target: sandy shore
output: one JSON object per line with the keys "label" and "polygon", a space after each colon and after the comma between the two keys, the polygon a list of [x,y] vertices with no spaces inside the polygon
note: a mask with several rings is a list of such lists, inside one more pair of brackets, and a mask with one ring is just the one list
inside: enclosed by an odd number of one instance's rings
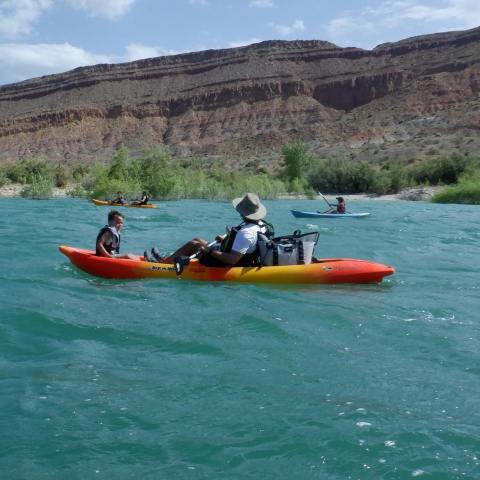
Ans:
{"label": "sandy shore", "polygon": [[[21,184],[8,184],[0,188],[0,197],[17,197],[21,196],[21,192],[25,186]],[[66,188],[54,188],[52,194],[53,197],[60,197],[67,196],[67,191],[71,190],[72,187],[68,187]]]}
{"label": "sandy shore", "polygon": [[[347,202],[359,200],[380,200],[385,201],[408,200],[429,200],[433,194],[442,187],[418,187],[416,188],[408,189],[398,193],[399,194],[385,195],[357,194],[338,194],[343,196]],[[0,197],[19,197],[24,186],[20,184],[8,184],[0,188]],[[67,196],[67,192],[73,188],[70,185],[65,188],[54,188],[52,195],[54,197],[60,197]],[[288,194],[279,196],[280,199],[302,199],[306,198],[305,196],[291,195]],[[336,203],[335,195],[324,195],[331,204]],[[322,196],[317,196],[317,200],[323,200]]]}

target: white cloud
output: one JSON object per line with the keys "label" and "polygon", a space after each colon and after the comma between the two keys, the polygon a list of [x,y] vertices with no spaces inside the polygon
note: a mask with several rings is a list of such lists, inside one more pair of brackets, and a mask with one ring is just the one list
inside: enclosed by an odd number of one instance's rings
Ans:
{"label": "white cloud", "polygon": [[123,56],[119,61],[132,61],[140,59],[151,58],[161,56],[169,55],[173,55],[179,53],[179,52],[162,48],[162,47],[151,46],[147,46],[142,44],[130,44],[126,47],[125,52]]}
{"label": "white cloud", "polygon": [[232,41],[228,42],[228,47],[231,48],[235,48],[253,44],[254,43],[258,43],[262,41],[261,39],[255,38],[250,38],[252,39],[244,40]]}
{"label": "white cloud", "polygon": [[259,8],[273,8],[275,5],[273,0],[251,0],[249,4],[250,7]]}
{"label": "white cloud", "polygon": [[0,81],[5,82],[13,82],[53,73],[57,73],[72,69],[77,67],[101,63],[110,63],[115,60],[111,56],[93,54],[67,43],[59,44],[28,44],[10,43],[8,44],[0,44],[0,71],[7,74]]}
{"label": "white cloud", "polygon": [[15,82],[35,77],[51,74],[64,72],[82,66],[87,66],[102,63],[119,63],[160,56],[171,55],[182,53],[155,46],[148,46],[140,44],[129,44],[122,55],[95,54],[67,43],[59,44],[0,43],[0,84]]}
{"label": "white cloud", "polygon": [[54,1],[50,0],[4,0],[0,2],[0,36],[12,38],[22,35],[31,33],[33,25],[39,18],[43,12],[51,7]]}
{"label": "white cloud", "polygon": [[206,0],[190,0],[187,2],[191,5],[209,6],[209,2]]}
{"label": "white cloud", "polygon": [[417,22],[422,23],[448,22],[451,24],[455,22],[459,25],[455,28],[470,28],[480,25],[480,2],[476,0],[446,0],[442,6],[432,6],[425,3],[421,4],[412,0],[389,0],[372,4],[358,11],[348,11],[343,15],[330,21],[327,27],[328,34],[336,40],[346,34],[350,35],[355,32],[375,31],[379,33],[386,30]]}
{"label": "white cloud", "polygon": [[296,32],[305,30],[304,20],[298,20],[298,19],[293,22],[293,24],[289,26],[285,25],[279,25],[272,23],[271,22],[270,26],[283,36],[287,36],[291,35]]}
{"label": "white cloud", "polygon": [[137,0],[67,0],[70,6],[78,10],[82,10],[88,12],[88,14],[94,17],[104,17],[111,20],[115,20],[126,14],[131,7],[132,7]]}

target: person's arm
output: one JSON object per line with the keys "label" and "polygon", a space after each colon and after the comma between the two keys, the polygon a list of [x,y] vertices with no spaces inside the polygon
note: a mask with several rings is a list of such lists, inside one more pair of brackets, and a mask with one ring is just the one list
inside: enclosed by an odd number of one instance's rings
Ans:
{"label": "person's arm", "polygon": [[214,258],[228,265],[233,265],[237,264],[244,255],[242,253],[234,251],[228,252],[224,252],[212,249],[207,246],[205,247],[201,247],[201,250],[206,253],[208,253]]}
{"label": "person's arm", "polygon": [[106,257],[113,258],[114,256],[108,253],[108,252],[105,248],[104,244],[107,243],[112,240],[112,234],[110,231],[106,231],[101,237],[98,242],[97,245],[97,249],[101,254],[101,256]]}

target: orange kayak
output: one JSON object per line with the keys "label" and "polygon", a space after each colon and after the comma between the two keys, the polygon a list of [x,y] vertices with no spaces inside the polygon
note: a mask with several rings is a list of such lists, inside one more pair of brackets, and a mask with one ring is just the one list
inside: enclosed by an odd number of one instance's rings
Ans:
{"label": "orange kayak", "polygon": [[148,204],[140,205],[132,203],[116,203],[114,202],[95,199],[91,198],[93,199],[91,199],[94,204],[98,206],[112,206],[121,207],[142,208],[157,208],[157,206],[153,204]]}
{"label": "orange kayak", "polygon": [[[391,275],[395,272],[394,268],[378,263],[364,260],[340,258],[336,259],[319,259],[306,265],[244,267],[205,267],[196,260],[191,260],[180,275],[182,279],[201,281],[227,281],[251,283],[284,284],[324,284],[357,283],[380,283],[384,277]],[[94,251],[64,246],[59,246],[60,252],[67,256],[73,265],[92,275],[112,279],[171,278],[178,278],[173,264],[152,263],[144,261],[142,256],[135,260],[111,258],[96,256]]]}

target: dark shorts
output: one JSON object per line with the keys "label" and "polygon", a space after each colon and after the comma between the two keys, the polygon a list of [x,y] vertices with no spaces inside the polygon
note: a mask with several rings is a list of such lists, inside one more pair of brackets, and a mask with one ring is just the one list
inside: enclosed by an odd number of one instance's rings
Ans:
{"label": "dark shorts", "polygon": [[219,260],[215,258],[211,255],[207,253],[202,255],[199,259],[199,263],[204,266],[211,267],[227,267],[227,265]]}

